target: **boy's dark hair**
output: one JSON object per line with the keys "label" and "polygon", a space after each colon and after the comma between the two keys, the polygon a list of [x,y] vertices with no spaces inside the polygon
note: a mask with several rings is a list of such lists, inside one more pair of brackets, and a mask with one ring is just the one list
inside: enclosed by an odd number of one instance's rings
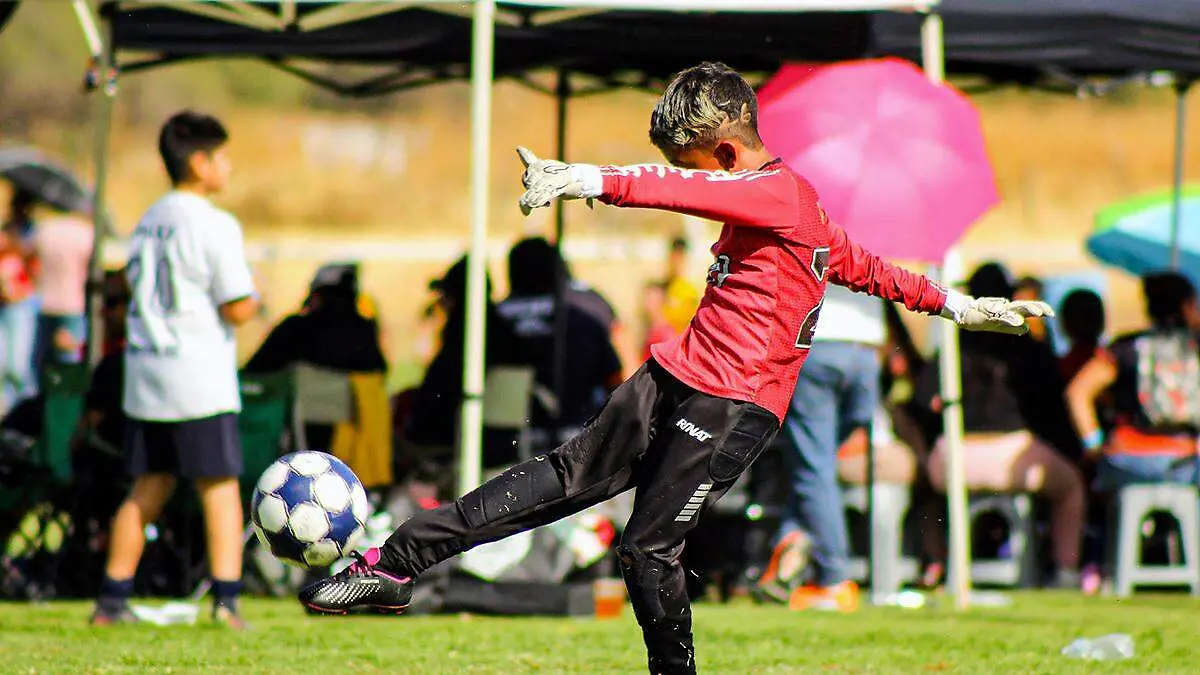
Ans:
{"label": "boy's dark hair", "polygon": [[1013,293],[1013,288],[1008,271],[1004,266],[997,262],[984,262],[976,269],[967,282],[967,292],[971,295],[977,297],[993,297],[1010,298]]}
{"label": "boy's dark hair", "polygon": [[508,259],[509,293],[515,296],[533,296],[554,292],[557,284],[557,274],[563,267],[563,263],[556,248],[543,237],[530,237],[517,242],[510,250]]}
{"label": "boy's dark hair", "polygon": [[676,74],[652,110],[649,136],[651,141],[669,159],[675,158],[682,152],[697,148],[713,148],[721,138],[736,138],[752,149],[762,147],[757,128],[758,108],[756,94],[748,82],[738,73],[722,63],[705,62]]}
{"label": "boy's dark hair", "polygon": [[1105,310],[1102,298],[1090,289],[1076,289],[1068,293],[1062,301],[1059,314],[1064,333],[1074,342],[1096,343],[1104,332],[1106,321]]}
{"label": "boy's dark hair", "polygon": [[1142,285],[1148,314],[1153,324],[1159,328],[1179,328],[1185,326],[1184,305],[1196,298],[1196,289],[1188,278],[1176,272],[1164,272],[1145,275],[1142,280]]}
{"label": "boy's dark hair", "polygon": [[189,159],[196,152],[210,153],[224,145],[228,139],[228,135],[224,127],[215,117],[189,110],[175,114],[165,122],[160,132],[159,143],[159,151],[172,184],[177,185],[190,179]]}

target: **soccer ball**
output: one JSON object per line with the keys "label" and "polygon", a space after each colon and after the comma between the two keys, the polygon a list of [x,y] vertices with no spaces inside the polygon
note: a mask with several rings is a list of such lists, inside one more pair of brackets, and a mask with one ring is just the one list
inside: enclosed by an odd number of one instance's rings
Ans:
{"label": "soccer ball", "polygon": [[260,542],[283,562],[303,568],[319,568],[328,566],[349,553],[362,537],[369,512],[366,494],[362,484],[349,467],[337,458],[323,452],[303,451],[282,456],[262,474],[255,488],[251,503],[251,519]]}

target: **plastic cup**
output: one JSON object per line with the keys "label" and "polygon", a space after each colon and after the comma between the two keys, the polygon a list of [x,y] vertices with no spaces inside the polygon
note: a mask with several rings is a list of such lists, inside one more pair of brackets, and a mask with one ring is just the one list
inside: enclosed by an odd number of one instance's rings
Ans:
{"label": "plastic cup", "polygon": [[593,587],[595,607],[595,618],[600,619],[608,619],[620,617],[626,598],[626,589],[622,580],[614,578],[603,578],[595,581]]}

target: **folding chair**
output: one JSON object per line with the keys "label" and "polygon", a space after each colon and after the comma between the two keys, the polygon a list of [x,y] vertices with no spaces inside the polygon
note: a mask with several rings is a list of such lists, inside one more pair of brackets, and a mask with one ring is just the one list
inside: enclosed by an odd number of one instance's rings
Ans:
{"label": "folding chair", "polygon": [[355,404],[349,374],[305,364],[297,364],[292,373],[294,391],[292,415],[292,423],[296,450],[311,450],[305,429],[305,425],[334,425],[355,421]]}
{"label": "folding chair", "polygon": [[484,389],[483,406],[483,426],[489,429],[516,432],[518,436],[517,444],[518,456],[522,461],[531,457],[530,420],[531,404],[535,383],[535,373],[533,367],[521,366],[494,366],[488,371]]}

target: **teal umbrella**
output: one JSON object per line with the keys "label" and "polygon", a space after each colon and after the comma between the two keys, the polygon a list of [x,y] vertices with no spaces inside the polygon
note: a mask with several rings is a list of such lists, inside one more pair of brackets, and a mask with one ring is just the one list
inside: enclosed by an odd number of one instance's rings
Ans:
{"label": "teal umbrella", "polygon": [[1200,281],[1200,185],[1178,188],[1132,198],[1104,208],[1095,216],[1095,229],[1086,242],[1087,250],[1099,260],[1139,276],[1175,267],[1195,280]]}

